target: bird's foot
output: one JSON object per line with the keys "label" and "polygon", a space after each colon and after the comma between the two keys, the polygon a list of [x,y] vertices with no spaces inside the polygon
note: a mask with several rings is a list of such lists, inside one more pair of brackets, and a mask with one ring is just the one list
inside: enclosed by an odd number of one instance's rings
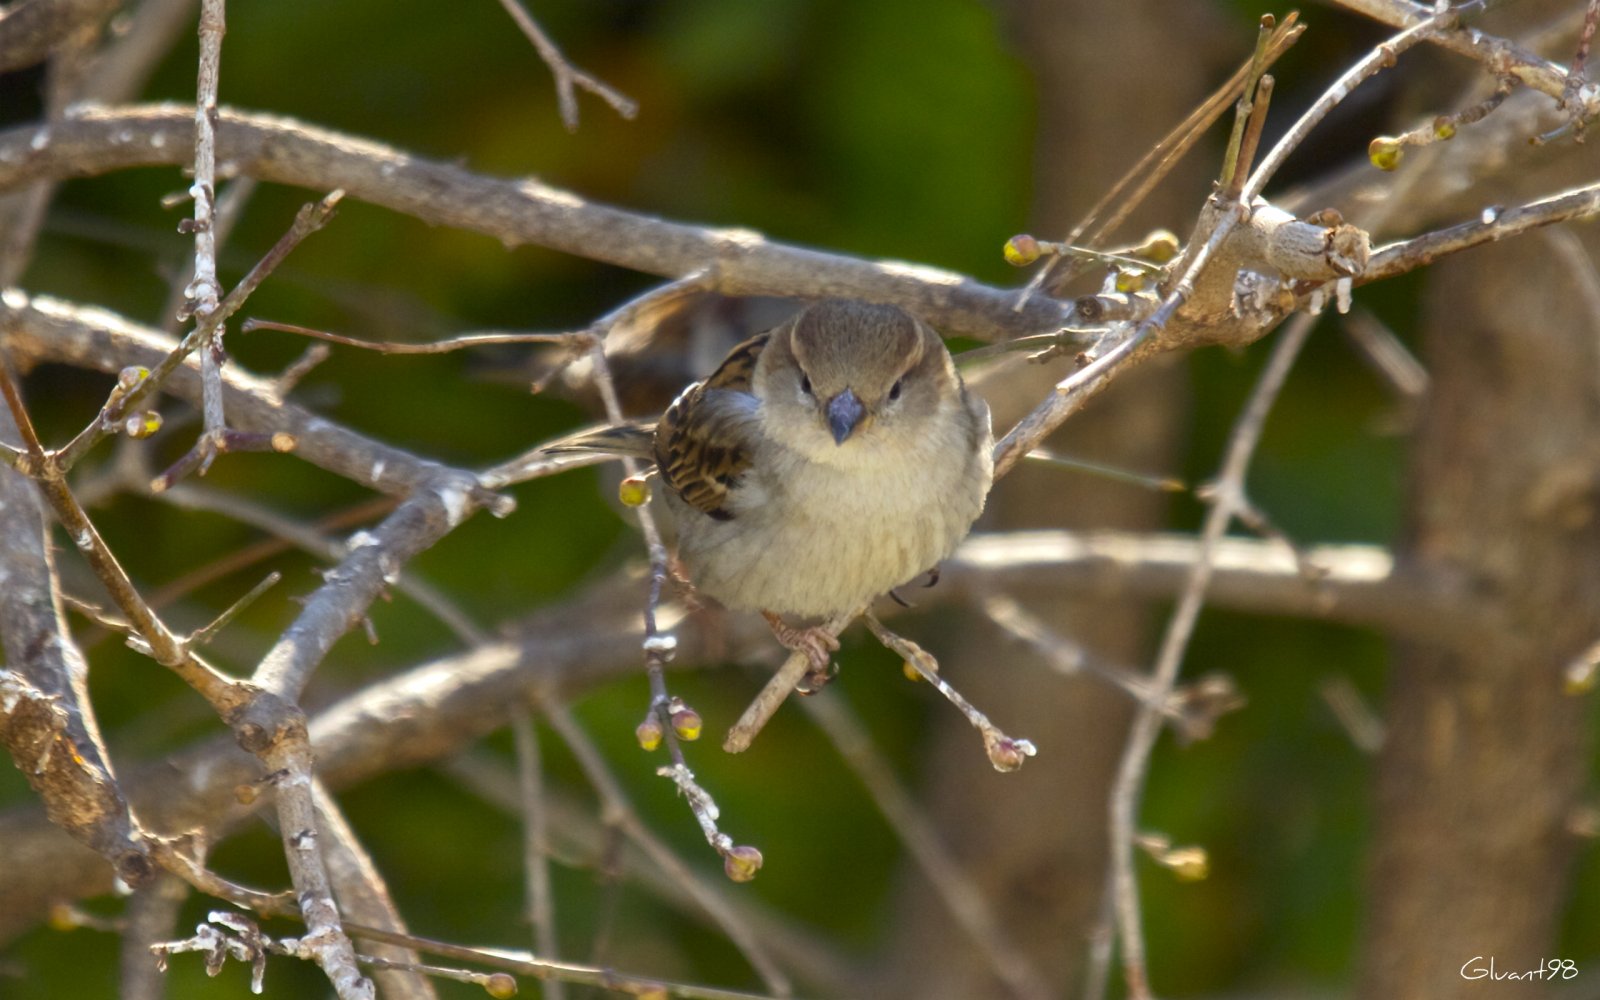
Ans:
{"label": "bird's foot", "polygon": [[835,673],[831,660],[831,654],[839,649],[840,644],[838,638],[821,625],[798,628],[788,625],[776,613],[761,611],[762,615],[779,642],[790,650],[803,653],[808,659],[809,669],[795,689],[804,694],[814,693],[827,683]]}

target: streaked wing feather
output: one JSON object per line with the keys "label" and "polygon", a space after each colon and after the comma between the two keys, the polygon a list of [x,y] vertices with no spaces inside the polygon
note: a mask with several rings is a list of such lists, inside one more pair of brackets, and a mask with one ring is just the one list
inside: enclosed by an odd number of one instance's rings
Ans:
{"label": "streaked wing feather", "polygon": [[737,345],[711,376],[681,393],[662,417],[655,435],[655,457],[664,483],[689,505],[720,521],[733,518],[726,501],[752,460],[749,444],[751,406],[749,396],[754,366],[769,337],[765,333]]}

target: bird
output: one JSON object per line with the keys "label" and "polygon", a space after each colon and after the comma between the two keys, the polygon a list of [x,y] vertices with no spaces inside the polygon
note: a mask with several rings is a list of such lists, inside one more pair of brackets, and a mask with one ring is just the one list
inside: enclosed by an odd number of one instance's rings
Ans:
{"label": "bird", "polygon": [[932,328],[900,307],[835,299],[813,302],[784,323],[735,346],[710,376],[685,388],[654,424],[619,424],[554,443],[546,451],[596,451],[653,462],[664,490],[659,491],[675,531],[678,562],[696,591],[733,610],[759,610],[781,644],[810,657],[813,676],[824,676],[838,639],[819,624],[791,627],[783,616],[813,619],[858,612],[892,589],[933,569],[956,548],[982,511],[993,479],[993,440],[988,405],[965,386],[944,343]]}

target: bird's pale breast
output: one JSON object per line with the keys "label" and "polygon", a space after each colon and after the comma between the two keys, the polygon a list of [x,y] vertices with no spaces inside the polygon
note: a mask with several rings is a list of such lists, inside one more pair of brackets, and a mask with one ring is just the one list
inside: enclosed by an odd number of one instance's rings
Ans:
{"label": "bird's pale breast", "polygon": [[989,481],[983,459],[968,447],[953,446],[952,436],[971,437],[958,425],[941,421],[907,446],[876,455],[871,462],[846,466],[822,465],[783,450],[762,455],[740,484],[734,518],[723,522],[680,509],[679,556],[696,588],[730,607],[812,617],[853,610],[934,566],[955,548],[981,510]]}

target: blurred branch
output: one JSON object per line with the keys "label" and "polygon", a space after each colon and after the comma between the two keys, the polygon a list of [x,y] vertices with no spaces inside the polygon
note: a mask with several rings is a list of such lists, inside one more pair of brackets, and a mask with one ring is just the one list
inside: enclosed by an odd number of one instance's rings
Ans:
{"label": "blurred branch", "polygon": [[[517,763],[519,812],[523,827],[523,862],[526,893],[526,913],[533,932],[534,953],[556,959],[561,953],[558,941],[554,902],[550,877],[549,813],[544,780],[545,776],[535,728],[527,710],[520,706],[512,711],[511,728]],[[544,1000],[565,1000],[564,983],[546,983]]]}
{"label": "blurred branch", "polygon": [[162,1000],[166,995],[167,975],[149,949],[152,944],[171,939],[182,905],[189,897],[189,885],[168,872],[160,872],[152,883],[141,888],[130,896],[126,912],[126,925],[122,932],[119,972],[119,1000]]}
{"label": "blurred branch", "polygon": [[110,14],[119,4],[121,0],[18,0],[0,13],[0,74],[20,69],[45,61],[55,48],[86,27],[94,26]]}
{"label": "blurred branch", "polygon": [[976,881],[962,868],[935,822],[910,794],[860,720],[841,699],[808,698],[800,702],[866,790],[873,803],[957,921],[1013,996],[1027,1000],[1040,1000],[1055,995],[1029,957],[1009,937]]}
{"label": "blurred branch", "polygon": [[[335,789],[442,758],[505,724],[509,707],[553,684],[561,698],[636,671],[641,633],[635,599],[637,578],[608,582],[539,613],[513,640],[503,640],[423,665],[357,692],[319,713],[309,726],[323,780]],[[1412,637],[1468,643],[1497,625],[1477,604],[1437,580],[1395,572],[1385,551],[1365,546],[1314,548],[1309,555],[1329,572],[1314,587],[1301,578],[1292,555],[1267,542],[1222,538],[1215,548],[1209,602],[1212,607],[1297,615],[1311,614],[1348,624],[1400,629]],[[928,607],[974,600],[1001,587],[1024,586],[1044,592],[1058,587],[1106,601],[1172,597],[1181,589],[1200,547],[1194,539],[1109,533],[1040,532],[970,539],[943,568],[940,585],[918,598]],[[123,784],[142,817],[157,829],[207,828],[219,833],[248,815],[233,790],[260,777],[255,761],[223,737],[123,776]],[[0,853],[18,863],[0,866],[0,896],[13,902],[0,913],[0,941],[31,925],[53,900],[105,891],[109,881],[94,855],[81,851],[32,807],[0,813]],[[720,638],[719,658],[739,660],[770,649],[770,634],[761,622],[730,617]],[[704,661],[712,641],[693,615],[675,624],[679,664]]]}
{"label": "blurred branch", "polygon": [[1189,573],[1166,630],[1151,673],[1152,701],[1139,705],[1110,796],[1109,836],[1112,860],[1110,886],[1128,994],[1140,1000],[1151,997],[1133,855],[1138,814],[1151,752],[1163,726],[1162,704],[1172,692],[1214,573],[1213,550],[1245,503],[1245,478],[1268,414],[1317,319],[1302,313],[1284,329],[1244,410],[1233,429],[1201,533],[1199,556]]}
{"label": "blurred branch", "polygon": [[664,873],[692,898],[729,939],[771,992],[780,996],[791,996],[792,988],[789,978],[774,962],[763,939],[757,936],[755,929],[740,920],[727,899],[694,873],[665,842],[656,837],[640,819],[597,748],[566,707],[549,697],[542,697],[539,702],[542,714],[573,755],[588,782],[600,797],[605,814]]}
{"label": "blurred branch", "polygon": [[170,51],[185,28],[192,24],[197,0],[141,0],[130,13],[125,31],[98,54],[83,85],[83,92],[94,99],[110,104],[123,103],[136,97],[162,58]]}
{"label": "blurred branch", "polygon": [[[841,950],[825,942],[815,932],[752,897],[729,888],[726,878],[698,873],[651,832],[631,806],[624,813],[613,810],[602,789],[601,818],[596,819],[591,808],[548,788],[545,803],[550,813],[550,831],[557,858],[567,866],[596,869],[600,875],[612,860],[607,842],[617,829],[630,842],[614,853],[622,875],[668,907],[688,918],[715,924],[724,918],[762,943],[776,959],[824,995],[847,995],[859,982],[860,971],[848,964]],[[442,770],[509,815],[520,816],[523,807],[517,776],[500,760],[490,753],[472,752],[445,761]],[[714,909],[702,905],[702,895],[716,901]],[[656,863],[658,858],[670,860],[664,865]],[[653,841],[647,846],[637,837]]]}

